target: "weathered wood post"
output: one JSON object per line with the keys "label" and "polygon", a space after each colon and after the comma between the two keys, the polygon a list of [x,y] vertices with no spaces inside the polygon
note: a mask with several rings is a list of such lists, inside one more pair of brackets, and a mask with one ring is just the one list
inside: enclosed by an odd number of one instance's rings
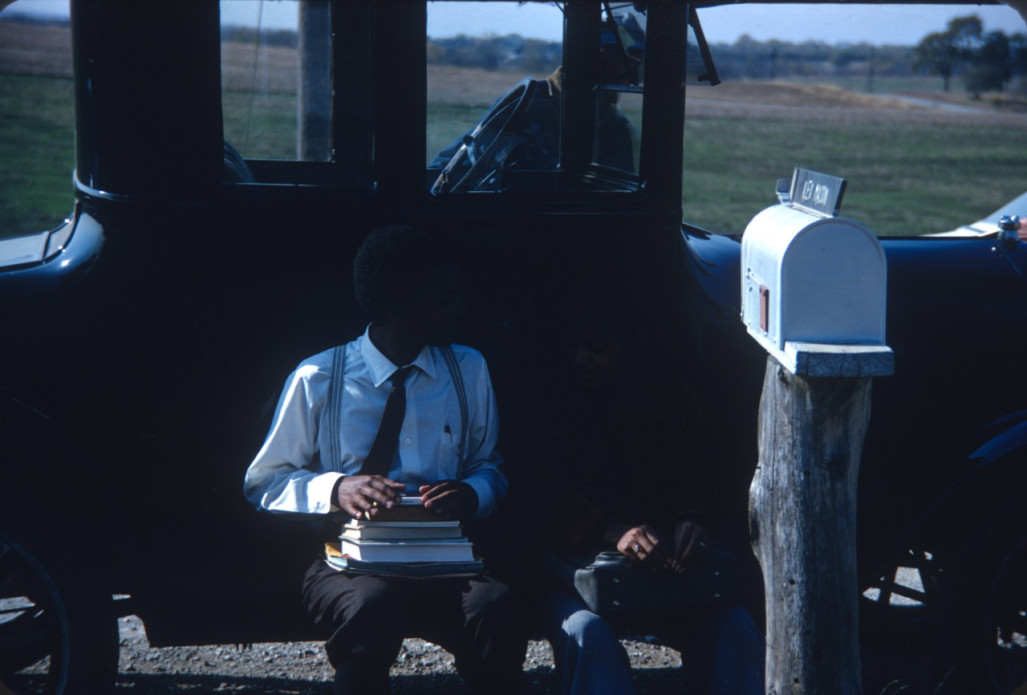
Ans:
{"label": "weathered wood post", "polygon": [[886,273],[884,253],[874,235],[856,222],[835,217],[844,187],[842,180],[796,169],[789,192],[780,205],[762,211],[747,227],[743,241],[743,319],[750,334],[769,351],[759,415],[759,461],[750,491],[750,528],[752,545],[762,568],[766,589],[767,643],[765,692],[775,694],[862,695],[858,635],[858,589],[856,573],[856,491],[862,444],[869,420],[872,377],[893,373],[893,354],[884,344]]}

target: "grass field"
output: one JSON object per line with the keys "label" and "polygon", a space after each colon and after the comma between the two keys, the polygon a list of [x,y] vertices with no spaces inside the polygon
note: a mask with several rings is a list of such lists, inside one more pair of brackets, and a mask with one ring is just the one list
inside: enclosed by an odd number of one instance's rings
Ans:
{"label": "grass field", "polygon": [[74,132],[73,87],[70,78],[0,75],[0,237],[44,230],[56,226],[73,210],[72,172],[74,167]]}
{"label": "grass field", "polygon": [[[714,232],[740,233],[754,214],[773,202],[774,181],[800,166],[840,176],[849,182],[842,211],[881,234],[917,234],[946,231],[986,215],[1027,188],[1027,114],[1005,114],[1004,120],[987,111],[945,119],[865,95],[865,84],[839,85],[830,88],[755,83],[723,86],[688,97],[689,115],[685,128],[684,219]],[[0,237],[28,233],[56,226],[72,210],[74,151],[73,92],[68,61],[55,51],[38,49],[33,64],[20,64],[2,52],[4,40],[60,42],[60,36],[31,37],[0,34]],[[280,49],[260,58],[260,71],[244,67],[257,58],[252,51],[226,50],[224,111],[226,136],[248,157],[295,157],[295,55]],[[432,66],[428,75],[430,101],[426,126],[428,159],[471,125],[495,99],[518,80],[521,75]],[[929,89],[929,83],[919,80],[876,80],[874,92]],[[938,80],[926,95],[941,99]],[[250,88],[266,89],[261,97],[249,99]],[[959,95],[948,95],[945,100],[959,103]]]}
{"label": "grass field", "polygon": [[686,121],[686,135],[683,198],[685,220],[710,230],[725,233],[740,233],[756,211],[774,203],[774,180],[790,175],[795,165],[839,176],[849,181],[841,213],[860,221],[880,235],[914,235],[944,231],[982,218],[1027,189],[1027,131],[998,126],[899,124],[832,124],[724,118],[693,118]]}

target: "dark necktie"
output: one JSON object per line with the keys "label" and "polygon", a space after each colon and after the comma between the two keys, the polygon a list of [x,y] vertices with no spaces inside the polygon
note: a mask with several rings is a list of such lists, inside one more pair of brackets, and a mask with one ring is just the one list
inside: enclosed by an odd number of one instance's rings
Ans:
{"label": "dark necktie", "polygon": [[408,365],[398,369],[389,379],[392,384],[375,439],[367,456],[360,470],[360,475],[388,475],[398,444],[398,439],[406,408],[406,395],[404,382],[414,367]]}

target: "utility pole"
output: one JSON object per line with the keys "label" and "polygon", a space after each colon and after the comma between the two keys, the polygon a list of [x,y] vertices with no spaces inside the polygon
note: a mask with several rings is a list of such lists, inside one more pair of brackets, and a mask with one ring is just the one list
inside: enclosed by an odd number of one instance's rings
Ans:
{"label": "utility pole", "polygon": [[298,83],[297,107],[298,111],[297,156],[300,161],[329,161],[332,155],[331,128],[331,63],[330,3],[313,0],[300,0],[299,9],[298,34],[299,38]]}

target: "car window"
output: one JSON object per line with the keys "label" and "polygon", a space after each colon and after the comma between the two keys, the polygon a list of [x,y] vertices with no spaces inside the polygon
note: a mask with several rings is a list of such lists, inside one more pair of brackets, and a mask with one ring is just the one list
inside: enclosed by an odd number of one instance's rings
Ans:
{"label": "car window", "polygon": [[[564,17],[558,3],[434,2],[428,5],[427,59],[426,162],[428,186],[434,194],[555,190],[572,183],[561,177],[565,167],[562,132],[565,103],[562,33]],[[645,44],[645,14],[630,3],[607,3],[603,8],[597,60],[597,76],[589,89],[595,100],[588,110],[592,121],[584,126],[592,132],[589,160],[594,168],[611,170],[613,176],[588,175],[588,181],[602,181],[602,190],[637,190],[641,137]]]}
{"label": "car window", "polygon": [[[986,217],[1027,190],[1022,164],[1027,154],[1027,70],[1022,63],[1001,62],[989,85],[989,50],[1005,45],[1009,61],[1023,55],[1024,24],[1013,8],[952,5],[861,8],[836,2],[792,8],[767,3],[697,9],[722,83],[714,87],[691,84],[687,87],[682,199],[684,221],[714,232],[739,235],[757,212],[775,203],[775,181],[799,167],[846,179],[847,187],[840,214],[856,219],[881,236],[916,236],[948,232]],[[953,18],[968,32],[966,58],[954,62],[947,78],[941,63],[916,47],[933,34],[946,34]]]}
{"label": "car window", "polygon": [[[358,77],[368,75],[368,52],[361,49],[369,33],[360,26],[368,17],[354,9],[344,18],[333,18],[329,0],[279,0],[272,3],[243,0],[220,0],[222,111],[227,166],[242,170],[235,182],[327,183],[363,188],[370,187],[370,132],[344,127],[347,122],[369,123],[371,106],[369,80]],[[346,32],[333,32],[333,21],[346,22]],[[333,36],[346,35],[346,42],[335,43]]]}
{"label": "car window", "polygon": [[221,65],[222,99],[225,138],[246,158],[312,161],[327,161],[331,158],[330,61],[330,5],[326,3],[303,3],[305,22],[304,70],[315,93],[323,97],[307,105],[314,111],[304,123],[300,98],[314,94],[305,94],[297,77],[300,63],[300,1],[293,0],[271,3],[221,0]]}
{"label": "car window", "polygon": [[[63,222],[72,209],[71,177],[75,166],[75,127],[72,49],[66,2],[61,13],[44,13],[38,3],[21,0],[10,4],[0,3],[0,238],[32,234],[55,228]],[[22,254],[8,251],[2,254],[7,261]]]}
{"label": "car window", "polygon": [[436,192],[497,191],[528,187],[549,187],[561,165],[562,12],[551,4],[504,2],[429,2],[428,7],[426,49],[426,162],[429,186]]}

